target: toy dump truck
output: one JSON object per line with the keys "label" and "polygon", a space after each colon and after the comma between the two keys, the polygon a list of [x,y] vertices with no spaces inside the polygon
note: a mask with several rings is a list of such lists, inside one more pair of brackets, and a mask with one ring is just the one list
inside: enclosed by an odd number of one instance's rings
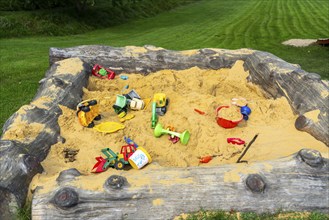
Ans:
{"label": "toy dump truck", "polygon": [[98,77],[102,79],[107,79],[109,80],[114,79],[116,74],[111,70],[107,68],[104,68],[103,66],[96,64],[95,64],[92,70],[92,73],[93,75]]}
{"label": "toy dump truck", "polygon": [[133,110],[140,110],[144,108],[144,103],[140,96],[139,96],[135,90],[131,90],[129,93],[122,95],[117,95],[116,102],[113,106],[113,108],[118,115],[122,118],[123,117],[127,114],[128,108],[129,107]]}
{"label": "toy dump truck", "polygon": [[165,96],[167,95],[163,93],[158,93],[154,94],[154,96],[153,101],[156,102],[156,113],[161,116],[163,116],[167,111],[167,107],[169,103],[169,99]]}
{"label": "toy dump truck", "polygon": [[106,170],[110,167],[120,170],[124,169],[125,166],[129,164],[128,160],[131,155],[136,151],[136,147],[132,144],[128,144],[121,147],[120,153],[116,153],[111,150],[110,148],[106,148],[101,150],[102,152],[106,157],[106,158],[101,157],[96,157],[97,162],[92,169],[92,170],[97,169],[93,172],[99,173],[97,172],[102,172]]}
{"label": "toy dump truck", "polygon": [[101,115],[99,113],[99,108],[97,100],[93,99],[89,99],[91,100],[87,100],[80,102],[77,106],[77,115],[79,119],[80,124],[85,127],[91,128],[94,127],[94,120],[99,120],[101,119]]}
{"label": "toy dump truck", "polygon": [[118,114],[119,117],[122,118],[125,116],[126,116],[128,110],[127,103],[127,98],[125,96],[121,95],[117,95],[116,99],[116,103],[112,106],[116,114]]}

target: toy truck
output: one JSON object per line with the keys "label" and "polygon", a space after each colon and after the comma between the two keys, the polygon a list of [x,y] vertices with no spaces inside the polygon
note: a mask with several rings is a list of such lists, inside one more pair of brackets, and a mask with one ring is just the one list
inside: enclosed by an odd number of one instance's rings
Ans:
{"label": "toy truck", "polygon": [[109,80],[114,79],[116,74],[111,70],[107,68],[104,68],[103,66],[96,64],[95,64],[92,70],[92,73],[93,75],[98,77],[102,79],[107,79]]}
{"label": "toy truck", "polygon": [[92,170],[97,169],[93,172],[99,173],[97,172],[102,172],[106,170],[110,167],[120,170],[124,169],[125,166],[129,164],[128,158],[136,151],[136,147],[132,144],[128,144],[121,147],[120,153],[116,153],[109,148],[101,149],[102,153],[107,157],[105,158],[101,157],[96,157],[97,162],[92,169]]}
{"label": "toy truck", "polygon": [[156,112],[159,116],[163,116],[167,111],[168,103],[169,105],[169,100],[164,93],[158,93],[154,94],[154,96],[153,101],[156,102]]}
{"label": "toy truck", "polygon": [[80,102],[77,106],[77,114],[79,121],[82,126],[90,128],[94,127],[94,120],[99,120],[101,119],[101,115],[99,113],[99,108],[97,100],[93,99],[89,99],[91,100],[87,100]]}

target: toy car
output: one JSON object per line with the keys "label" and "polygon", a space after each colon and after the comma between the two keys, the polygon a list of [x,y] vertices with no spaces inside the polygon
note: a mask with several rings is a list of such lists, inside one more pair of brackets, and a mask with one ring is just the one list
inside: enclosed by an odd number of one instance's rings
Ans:
{"label": "toy car", "polygon": [[99,120],[101,119],[101,115],[99,113],[99,108],[97,100],[91,99],[93,100],[86,100],[82,102],[80,102],[77,106],[77,115],[79,119],[80,124],[85,127],[91,128],[94,127],[94,120]]}
{"label": "toy car", "polygon": [[95,64],[92,70],[92,73],[93,75],[103,79],[107,79],[109,80],[114,79],[115,75],[115,72],[107,68],[105,68],[97,64]]}

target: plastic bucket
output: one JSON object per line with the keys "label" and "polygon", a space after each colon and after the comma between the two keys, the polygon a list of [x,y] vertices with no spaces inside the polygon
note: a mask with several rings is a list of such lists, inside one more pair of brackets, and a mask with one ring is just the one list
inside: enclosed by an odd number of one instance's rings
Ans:
{"label": "plastic bucket", "polygon": [[151,157],[145,149],[141,147],[138,147],[136,151],[130,156],[128,160],[131,166],[135,169],[140,169],[146,165],[147,164],[152,162],[152,158]]}
{"label": "plastic bucket", "polygon": [[234,121],[223,118],[218,116],[218,112],[223,108],[229,108],[229,106],[221,106],[216,109],[216,118],[217,124],[224,128],[233,128],[237,126],[243,119],[243,115],[241,113],[241,119]]}

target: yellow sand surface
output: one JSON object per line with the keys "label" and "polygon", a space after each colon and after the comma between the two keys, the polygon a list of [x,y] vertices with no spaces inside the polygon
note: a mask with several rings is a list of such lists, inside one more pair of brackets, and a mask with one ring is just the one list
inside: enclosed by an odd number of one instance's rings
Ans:
{"label": "yellow sand surface", "polygon": [[[126,74],[129,80],[122,80],[118,76],[113,80],[106,80],[91,76],[88,87],[84,89],[84,99],[99,99],[102,120],[94,122],[97,124],[108,121],[121,122],[111,106],[115,103],[117,94],[127,93],[133,88],[143,99],[152,98],[155,93],[165,93],[170,100],[167,113],[163,116],[159,116],[159,122],[165,127],[170,125],[175,127],[177,132],[189,131],[191,135],[188,145],[184,145],[179,142],[175,144],[168,140],[168,134],[156,138],[151,127],[151,104],[145,110],[128,112],[136,116],[124,122],[125,128],[114,133],[104,134],[90,128],[83,127],[79,124],[76,111],[62,106],[63,114],[59,118],[59,123],[61,127],[61,135],[67,141],[52,146],[49,155],[46,160],[42,162],[45,172],[36,176],[31,184],[31,189],[56,176],[63,170],[70,168],[77,168],[84,176],[77,178],[76,185],[89,189],[101,189],[105,180],[109,175],[127,173],[137,176],[140,170],[118,171],[111,168],[103,173],[97,175],[90,172],[96,162],[95,157],[102,156],[101,149],[110,147],[114,152],[119,152],[121,147],[125,145],[124,136],[131,138],[140,146],[146,149],[151,156],[154,163],[142,169],[155,169],[160,167],[218,166],[222,164],[235,163],[245,148],[245,145],[235,145],[227,143],[227,138],[234,137],[244,139],[247,145],[257,133],[259,136],[242,159],[251,162],[268,160],[288,156],[304,148],[318,149],[324,157],[328,157],[328,149],[324,144],[305,132],[301,132],[295,129],[294,124],[296,116],[285,98],[271,99],[266,99],[261,88],[247,81],[248,72],[244,71],[243,62],[239,60],[231,69],[209,70],[200,69],[196,67],[181,71],[165,70],[145,76],[138,74]],[[243,121],[236,128],[226,129],[217,125],[215,109],[221,105],[230,105],[233,98],[245,98],[252,111],[248,121]],[[75,162],[64,163],[63,148],[79,149]],[[213,158],[208,164],[199,164],[199,157],[207,155],[222,155]],[[225,176],[225,181],[237,181],[237,173],[232,171]],[[197,113],[194,109],[204,111],[204,115]],[[126,85],[130,85],[128,89],[122,90]],[[270,170],[270,165],[264,168]],[[161,202],[155,201],[156,205]]]}

